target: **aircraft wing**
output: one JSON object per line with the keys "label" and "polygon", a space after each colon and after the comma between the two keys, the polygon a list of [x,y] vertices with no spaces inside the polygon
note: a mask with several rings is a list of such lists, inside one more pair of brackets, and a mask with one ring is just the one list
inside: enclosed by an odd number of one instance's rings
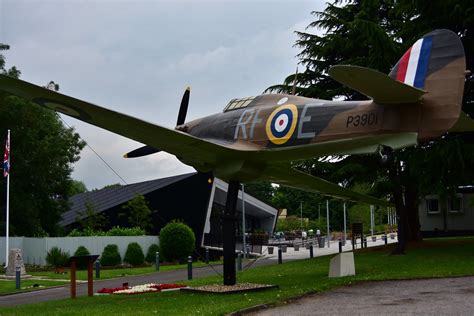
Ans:
{"label": "aircraft wing", "polygon": [[[217,166],[219,161],[242,155],[242,151],[237,150],[202,139],[193,136],[179,131],[163,127],[74,98],[13,78],[0,74],[0,90],[19,96],[45,107],[137,141],[173,154],[196,167],[200,165],[205,167]],[[268,180],[284,185],[304,190],[310,191],[354,201],[359,201],[376,205],[392,205],[388,202],[354,192],[322,179],[294,170],[288,165],[279,165],[275,164],[268,167],[264,172],[263,177]],[[298,158],[285,155],[279,158],[291,159]]]}
{"label": "aircraft wing", "polygon": [[176,130],[163,127],[117,112],[71,97],[46,89],[24,81],[9,77],[4,75],[0,75],[0,84],[1,90],[24,98],[45,107],[88,123],[105,129],[126,137],[162,150],[180,157],[197,157],[201,161],[207,164],[213,164],[219,155],[231,155],[236,151]]}
{"label": "aircraft wing", "polygon": [[311,192],[317,192],[323,195],[332,196],[340,199],[366,203],[371,205],[388,206],[394,206],[391,202],[383,200],[353,191],[342,187],[338,185],[325,180],[294,169],[288,164],[274,164],[267,167],[263,174],[263,178],[272,182],[286,186]]}

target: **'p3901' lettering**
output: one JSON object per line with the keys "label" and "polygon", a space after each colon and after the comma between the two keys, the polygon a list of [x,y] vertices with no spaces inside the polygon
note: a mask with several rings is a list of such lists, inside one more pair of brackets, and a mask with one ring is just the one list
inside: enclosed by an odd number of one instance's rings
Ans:
{"label": "'p3901' lettering", "polygon": [[370,112],[372,113],[367,113],[359,115],[350,115],[347,117],[346,128],[351,127],[365,126],[376,125],[378,122],[378,112]]}

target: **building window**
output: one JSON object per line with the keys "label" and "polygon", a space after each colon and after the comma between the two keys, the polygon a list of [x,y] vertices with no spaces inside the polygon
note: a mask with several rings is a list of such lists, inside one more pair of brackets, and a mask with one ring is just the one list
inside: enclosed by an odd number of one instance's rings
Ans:
{"label": "building window", "polygon": [[439,202],[437,198],[426,198],[427,213],[430,214],[439,214],[440,212],[439,206]]}
{"label": "building window", "polygon": [[448,199],[448,208],[450,213],[461,213],[462,211],[462,195],[457,195]]}

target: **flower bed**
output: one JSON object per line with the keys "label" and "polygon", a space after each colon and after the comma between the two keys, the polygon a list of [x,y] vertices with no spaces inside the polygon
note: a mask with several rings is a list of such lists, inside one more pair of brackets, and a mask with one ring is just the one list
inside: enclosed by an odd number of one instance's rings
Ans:
{"label": "flower bed", "polygon": [[98,293],[105,294],[111,294],[116,291],[124,290],[130,288],[128,287],[119,287],[117,288],[103,288],[99,290],[98,289]]}
{"label": "flower bed", "polygon": [[157,284],[151,283],[149,284],[139,285],[131,287],[106,288],[103,288],[97,292],[103,294],[129,295],[132,294],[136,294],[152,292],[157,292],[165,290],[179,289],[187,286],[186,285],[174,284]]}

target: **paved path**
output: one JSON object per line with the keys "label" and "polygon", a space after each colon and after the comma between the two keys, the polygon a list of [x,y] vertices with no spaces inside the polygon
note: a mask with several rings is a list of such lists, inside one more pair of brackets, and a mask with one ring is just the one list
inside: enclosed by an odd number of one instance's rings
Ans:
{"label": "paved path", "polygon": [[[100,289],[106,287],[117,287],[121,286],[123,282],[128,282],[130,286],[149,283],[175,283],[187,279],[187,269],[182,270],[159,272],[145,275],[131,276],[116,279],[100,280],[94,280],[94,294]],[[53,288],[18,294],[4,296],[0,296],[0,307],[22,304],[36,303],[45,301],[62,299],[70,297],[69,285]],[[288,261],[305,259],[309,258],[309,250],[304,248],[296,251],[289,246],[287,252],[283,254],[283,262]],[[193,268],[193,275],[194,278],[216,275],[216,271],[222,275],[222,265],[210,267]],[[273,255],[268,255],[266,247],[262,250],[265,255],[250,266],[253,267],[262,266],[266,265],[277,264],[277,252],[276,247]],[[314,247],[314,256],[322,256],[332,254],[338,252],[338,242],[334,241],[329,248],[318,248]],[[77,296],[87,295],[87,283],[77,283]],[[369,241],[367,246],[378,246],[384,243],[380,240],[373,242]],[[348,251],[353,248],[348,242],[343,251]],[[389,242],[396,242],[394,239]]]}
{"label": "paved path", "polygon": [[[309,257],[309,250],[304,247],[300,247],[298,251],[294,251],[294,248],[288,246],[287,252],[282,254],[283,256],[283,261],[288,260],[297,260],[304,259]],[[330,247],[325,246],[324,248],[313,247],[313,252],[314,256],[322,256],[334,254],[338,253],[339,250],[338,245],[338,241],[331,241]],[[374,243],[370,238],[370,236],[367,237],[368,240],[367,245],[369,247],[380,246],[386,244],[383,240],[381,235],[376,235],[376,240]],[[270,260],[277,261],[278,259],[278,251],[277,247],[274,247],[274,252],[272,255],[268,255],[267,248],[263,246],[263,253],[267,255],[264,256]],[[350,241],[347,241],[346,245],[343,247],[343,251],[352,251],[352,246]],[[396,238],[391,240],[389,237],[387,241],[389,244],[398,242]],[[359,249],[360,245],[360,239],[358,239],[358,243],[356,248]]]}
{"label": "paved path", "polygon": [[[133,276],[129,276],[115,279],[99,280],[94,280],[94,293],[104,287],[120,287],[123,282],[128,282],[130,286],[149,283],[175,283],[180,281],[187,280],[187,269],[182,269],[173,271],[160,272],[149,274]],[[35,291],[11,295],[0,296],[0,307],[24,304],[36,303],[45,301],[62,299],[70,297],[69,285],[59,287]],[[216,275],[216,271],[222,275],[222,265],[216,265],[212,267],[202,267],[193,269],[193,277],[196,278]],[[77,283],[77,296],[87,295],[87,283]],[[251,267],[275,264],[275,262],[264,258],[254,263]]]}
{"label": "paved path", "polygon": [[250,315],[372,315],[474,315],[474,277],[463,277],[461,278],[452,278],[417,280],[399,281],[370,282],[356,285],[343,287],[339,289],[321,294],[317,294],[305,297],[287,305],[264,310]]}

